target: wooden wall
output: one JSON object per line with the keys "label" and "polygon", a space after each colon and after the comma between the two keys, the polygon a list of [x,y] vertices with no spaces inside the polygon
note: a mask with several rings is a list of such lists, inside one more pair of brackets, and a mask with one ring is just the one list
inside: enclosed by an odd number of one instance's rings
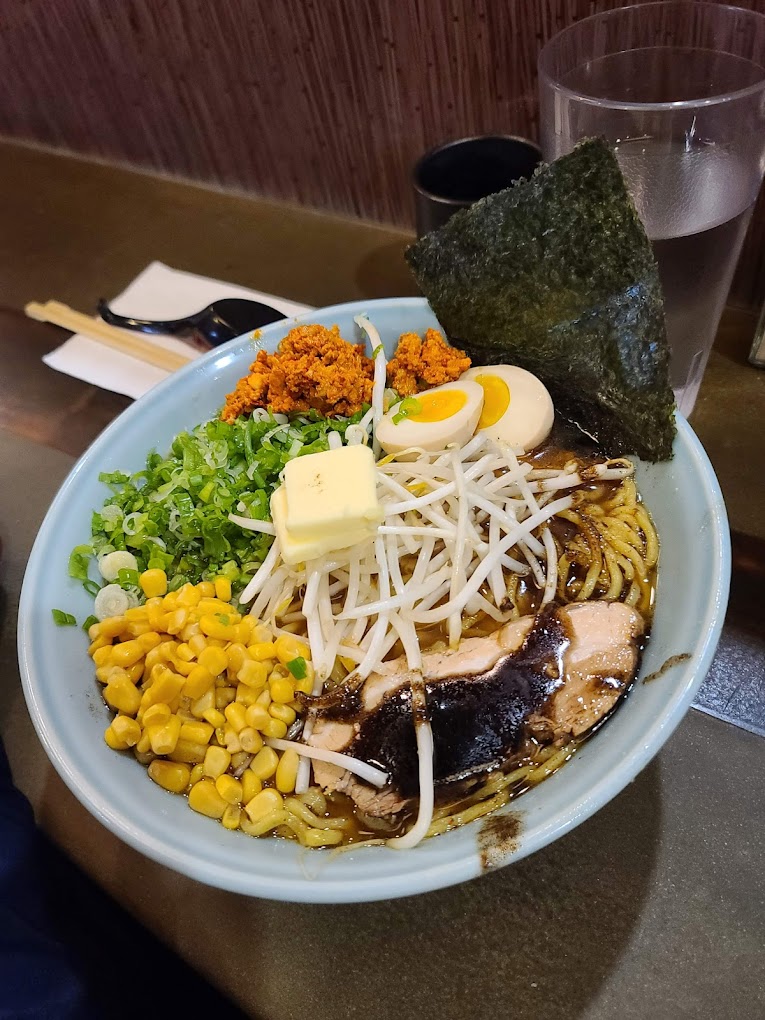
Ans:
{"label": "wooden wall", "polygon": [[[618,0],[419,0],[0,0],[0,133],[112,161],[370,219],[407,226],[414,222],[409,171],[422,150],[444,140],[484,131],[537,136],[536,55],[541,44],[562,27],[597,10],[620,6]],[[736,300],[756,304],[765,296],[765,201],[760,202],[734,287]],[[751,0],[747,5],[765,11],[765,0]]]}

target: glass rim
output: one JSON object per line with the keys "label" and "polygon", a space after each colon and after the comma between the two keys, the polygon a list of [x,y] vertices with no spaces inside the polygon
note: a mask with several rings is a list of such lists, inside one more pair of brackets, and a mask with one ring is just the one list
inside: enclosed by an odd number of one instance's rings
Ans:
{"label": "glass rim", "polygon": [[495,133],[487,133],[461,137],[439,143],[426,151],[418,158],[411,171],[412,184],[416,192],[424,198],[439,204],[461,208],[465,206],[466,200],[447,197],[431,190],[421,183],[422,170],[430,159],[452,148],[456,149],[467,144],[488,141],[512,142],[519,146],[537,154],[541,163],[542,157],[542,151],[538,143],[527,137],[519,135]]}
{"label": "glass rim", "polygon": [[[537,66],[539,80],[549,85],[554,91],[582,104],[616,110],[669,111],[707,107],[731,102],[754,95],[765,90],[765,66],[751,61],[752,65],[761,69],[762,77],[760,81],[740,89],[698,99],[654,102],[640,102],[611,100],[587,94],[562,85],[544,66],[545,58],[562,36],[569,34],[592,22],[614,18],[636,9],[659,8],[672,6],[692,8],[698,10],[732,13],[760,22],[765,26],[765,13],[737,6],[694,0],[649,0],[602,12],[591,15],[564,28],[548,40],[539,52]],[[666,47],[656,46],[650,48],[661,49]]]}

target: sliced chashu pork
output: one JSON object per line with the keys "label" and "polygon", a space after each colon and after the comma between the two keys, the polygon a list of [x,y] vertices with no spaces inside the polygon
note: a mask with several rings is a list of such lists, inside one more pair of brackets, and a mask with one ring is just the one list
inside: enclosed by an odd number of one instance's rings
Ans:
{"label": "sliced chashu pork", "polygon": [[[620,603],[591,602],[553,608],[512,622],[485,637],[464,639],[454,651],[426,653],[423,657],[423,674],[434,741],[434,777],[437,790],[470,780],[507,760],[530,734],[545,740],[564,739],[587,732],[612,709],[635,676],[644,621],[635,610]],[[418,762],[411,708],[411,675],[403,658],[388,663],[359,686],[314,699],[315,726],[307,743],[348,754],[383,768],[392,779],[381,791],[335,765],[314,761],[314,780],[325,789],[348,793],[362,811],[375,816],[395,815],[418,796]]]}

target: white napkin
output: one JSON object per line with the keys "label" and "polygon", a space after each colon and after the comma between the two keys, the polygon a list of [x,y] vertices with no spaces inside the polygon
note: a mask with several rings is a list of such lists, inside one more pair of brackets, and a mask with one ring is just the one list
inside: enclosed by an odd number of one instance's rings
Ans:
{"label": "white napkin", "polygon": [[[138,318],[165,320],[182,317],[197,311],[219,298],[228,297],[250,298],[268,304],[289,317],[308,311],[310,307],[279,297],[172,268],[156,260],[149,264],[109,306],[117,313]],[[136,399],[167,376],[168,372],[111,349],[85,336],[74,334],[59,347],[43,357],[44,363],[54,369],[105,389]],[[151,336],[151,341],[164,348],[196,357],[201,353],[184,341],[165,336]]]}

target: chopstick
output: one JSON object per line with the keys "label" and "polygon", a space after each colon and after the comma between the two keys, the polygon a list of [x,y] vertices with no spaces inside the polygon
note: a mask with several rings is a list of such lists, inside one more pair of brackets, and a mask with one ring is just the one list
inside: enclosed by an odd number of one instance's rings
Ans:
{"label": "chopstick", "polygon": [[44,303],[30,302],[25,307],[25,313],[31,318],[60,326],[73,332],[82,334],[113,349],[147,363],[171,372],[188,363],[192,358],[176,352],[167,350],[135,335],[130,332],[111,325],[96,317],[92,317],[77,311],[58,301],[48,301]]}

